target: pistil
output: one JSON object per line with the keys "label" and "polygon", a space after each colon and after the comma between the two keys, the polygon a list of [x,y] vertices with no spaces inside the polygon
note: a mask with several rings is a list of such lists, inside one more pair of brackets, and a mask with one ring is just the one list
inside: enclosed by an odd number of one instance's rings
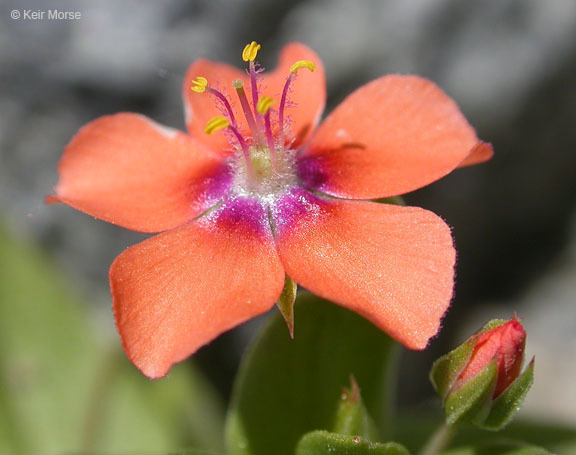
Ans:
{"label": "pistil", "polygon": [[248,101],[244,90],[243,83],[240,79],[235,79],[232,84],[236,91],[243,111],[247,122],[251,131],[253,137],[254,143],[260,143],[261,135],[259,129],[256,124],[253,114]]}

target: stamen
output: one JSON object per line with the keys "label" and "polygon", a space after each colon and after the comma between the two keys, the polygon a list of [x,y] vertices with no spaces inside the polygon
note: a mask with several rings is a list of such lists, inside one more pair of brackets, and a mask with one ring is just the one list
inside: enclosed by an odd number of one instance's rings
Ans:
{"label": "stamen", "polygon": [[249,104],[243,87],[243,82],[239,79],[235,79],[232,84],[236,90],[243,110],[244,114],[253,136],[254,141],[258,141],[260,135],[253,115]]}
{"label": "stamen", "polygon": [[230,126],[229,120],[222,116],[215,116],[207,123],[204,132],[209,135],[211,135],[216,132]]}
{"label": "stamen", "polygon": [[277,167],[276,152],[274,144],[274,141],[272,133],[270,118],[270,110],[265,114],[264,118],[266,137],[269,151],[273,168],[276,169]]}
{"label": "stamen", "polygon": [[235,117],[231,106],[228,100],[225,95],[218,91],[208,86],[208,80],[202,76],[198,76],[192,83],[191,90],[197,93],[202,93],[206,92],[213,95],[222,102],[226,110],[232,124],[237,125]]}
{"label": "stamen", "polygon": [[270,107],[276,102],[273,98],[265,96],[260,99],[257,106],[257,112],[264,116],[266,138],[273,166],[276,167],[276,154],[270,120]]}
{"label": "stamen", "polygon": [[297,71],[301,69],[305,68],[313,72],[315,70],[315,66],[314,62],[302,60],[295,63],[290,67],[290,73],[285,83],[282,94],[279,110],[279,132],[280,136],[284,136],[284,115],[287,98],[290,85],[296,76]]}
{"label": "stamen", "polygon": [[229,126],[230,131],[235,135],[239,143],[243,153],[245,161],[247,174],[248,178],[248,184],[255,182],[255,173],[249,149],[244,139],[238,130],[234,126]]}
{"label": "stamen", "polygon": [[279,116],[278,120],[279,126],[279,132],[280,136],[284,136],[284,114],[288,91],[290,84],[294,78],[296,73],[291,72],[286,81],[283,90],[279,110]]}
{"label": "stamen", "polygon": [[197,79],[192,81],[192,83],[191,90],[197,93],[201,93],[205,92],[206,88],[207,88],[208,80],[203,77],[199,76],[196,78]]}
{"label": "stamen", "polygon": [[242,57],[243,61],[248,62],[248,61],[253,62],[256,58],[258,52],[261,48],[261,45],[254,41],[250,42],[252,43],[246,45],[242,53]]}
{"label": "stamen", "polygon": [[207,124],[205,128],[205,133],[210,135],[227,127],[235,136],[242,150],[245,160],[248,179],[248,183],[255,181],[255,174],[248,147],[244,139],[236,127],[230,124],[226,118],[222,116],[214,116]]}
{"label": "stamen", "polygon": [[260,99],[257,105],[257,112],[262,115],[265,115],[273,104],[276,102],[273,98],[265,96]]}
{"label": "stamen", "polygon": [[226,96],[217,90],[209,87],[205,90],[209,93],[213,95],[219,100],[222,102],[226,110],[231,122],[234,126],[237,126],[237,124],[233,110]]}
{"label": "stamen", "polygon": [[[257,111],[258,97],[258,87],[257,82],[255,65],[254,61],[250,61],[249,65],[249,69],[251,81],[252,102],[254,110]],[[256,120],[260,126],[259,117],[260,116],[256,115]]]}
{"label": "stamen", "polygon": [[250,44],[246,45],[242,53],[242,57],[245,62],[249,62],[249,68],[250,80],[252,96],[252,107],[255,112],[255,120],[260,130],[261,125],[261,121],[260,116],[256,113],[257,109],[258,97],[258,90],[257,75],[255,63],[255,60],[259,50],[261,49],[261,45],[254,41],[253,40]]}
{"label": "stamen", "polygon": [[300,69],[305,68],[311,71],[312,72],[314,72],[315,68],[315,64],[313,62],[309,61],[301,60],[303,61],[298,61],[295,63],[290,67],[290,71],[291,73],[295,73]]}

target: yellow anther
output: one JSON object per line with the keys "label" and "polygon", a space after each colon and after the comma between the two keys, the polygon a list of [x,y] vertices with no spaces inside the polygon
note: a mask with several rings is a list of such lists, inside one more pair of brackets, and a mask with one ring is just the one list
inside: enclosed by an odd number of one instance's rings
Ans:
{"label": "yellow anther", "polygon": [[204,93],[207,87],[208,81],[205,77],[198,76],[195,81],[194,79],[192,82],[191,90],[197,93]]}
{"label": "yellow anther", "polygon": [[251,62],[255,60],[258,52],[261,48],[261,45],[257,43],[254,41],[250,42],[252,43],[246,45],[242,53],[242,59],[246,62],[251,61]]}
{"label": "yellow anther", "polygon": [[274,98],[269,97],[265,96],[261,98],[260,98],[257,104],[257,112],[262,115],[266,114],[270,108],[275,102]]}
{"label": "yellow anther", "polygon": [[233,88],[237,90],[243,88],[243,83],[241,79],[235,79],[232,83]]}
{"label": "yellow anther", "polygon": [[230,125],[229,120],[222,116],[216,116],[209,121],[206,126],[204,132],[209,135],[210,135],[216,132],[229,126]]}
{"label": "yellow anther", "polygon": [[302,60],[303,61],[298,61],[291,66],[290,68],[290,72],[292,73],[296,73],[299,69],[306,68],[312,72],[314,72],[315,68],[315,64],[314,63],[310,61]]}

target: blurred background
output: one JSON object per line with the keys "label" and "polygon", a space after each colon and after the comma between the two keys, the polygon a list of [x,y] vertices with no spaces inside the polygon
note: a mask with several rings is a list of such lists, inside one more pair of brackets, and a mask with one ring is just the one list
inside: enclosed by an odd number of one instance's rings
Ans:
{"label": "blurred background", "polygon": [[[272,69],[279,48],[295,39],[312,47],[325,62],[328,81],[328,111],[359,85],[387,73],[416,73],[432,79],[453,97],[483,140],[493,143],[496,155],[490,163],[456,172],[433,185],[406,196],[407,204],[425,207],[441,215],[452,226],[459,254],[456,295],[442,332],[425,353],[404,353],[400,403],[412,408],[426,407],[433,399],[426,377],[430,362],[494,317],[521,316],[528,331],[528,356],[537,355],[537,380],[523,411],[525,416],[537,415],[576,425],[576,188],[576,3],[572,0],[498,0],[476,1],[440,0],[294,0],[86,1],[4,0],[0,6],[0,206],[2,309],[0,374],[4,392],[25,380],[34,369],[35,342],[56,362],[62,349],[72,349],[85,342],[88,330],[92,345],[119,347],[110,309],[107,271],[116,254],[145,237],[93,219],[64,206],[44,206],[43,199],[57,182],[57,163],[65,145],[82,125],[102,115],[123,111],[140,112],[170,127],[184,128],[180,88],[187,66],[199,56],[240,65],[241,48],[253,39],[262,44],[262,64]],[[200,375],[208,378],[225,404],[242,351],[260,323],[259,319],[219,338],[193,358]],[[86,329],[70,331],[59,319],[60,292],[44,291],[52,277],[63,285],[72,310],[89,314]],[[79,20],[12,19],[12,10],[50,10],[80,12]],[[61,345],[54,341],[46,326],[55,325],[63,333]],[[19,329],[25,313],[30,337]],[[70,366],[64,363],[59,374],[66,375]],[[132,381],[142,380],[135,372]]]}

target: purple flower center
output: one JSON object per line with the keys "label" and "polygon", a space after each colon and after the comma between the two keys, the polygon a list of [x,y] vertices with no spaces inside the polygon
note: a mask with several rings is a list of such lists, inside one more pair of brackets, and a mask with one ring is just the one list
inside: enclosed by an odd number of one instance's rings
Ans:
{"label": "purple flower center", "polygon": [[[280,214],[279,208],[287,204],[281,203],[292,190],[299,186],[296,162],[296,151],[292,147],[294,140],[287,121],[286,112],[291,85],[300,69],[305,68],[314,72],[314,63],[306,61],[300,61],[292,65],[283,88],[278,109],[271,108],[277,102],[271,97],[261,96],[259,75],[263,70],[255,60],[260,45],[253,42],[245,47],[242,57],[247,62],[250,85],[248,95],[244,89],[244,82],[238,78],[232,84],[248,127],[246,131],[242,131],[237,116],[227,95],[211,86],[206,78],[199,76],[192,83],[192,90],[198,93],[208,93],[214,97],[224,115],[214,117],[207,123],[205,133],[212,134],[221,131],[227,135],[231,148],[234,152],[228,162],[231,175],[228,197],[207,218],[227,219],[229,225],[230,213],[236,213],[250,224],[261,224],[263,220],[261,208],[266,214],[269,221]],[[252,202],[256,203],[261,209],[257,209]]]}

